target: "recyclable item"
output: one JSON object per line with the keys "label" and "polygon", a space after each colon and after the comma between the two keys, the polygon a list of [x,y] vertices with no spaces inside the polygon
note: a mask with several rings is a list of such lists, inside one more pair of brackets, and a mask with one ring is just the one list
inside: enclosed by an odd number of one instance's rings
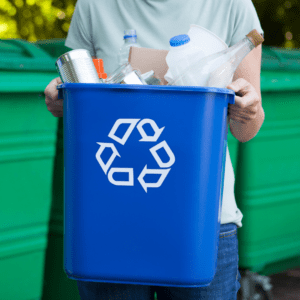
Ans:
{"label": "recyclable item", "polygon": [[183,71],[190,66],[190,61],[192,60],[193,56],[198,55],[196,56],[201,58],[205,56],[204,52],[200,49],[195,47],[194,43],[190,39],[189,35],[185,34],[181,34],[183,35],[178,35],[171,38],[169,42],[170,44],[170,50],[166,58],[166,61],[169,69],[166,75],[165,74],[165,79],[169,82],[180,76],[182,71]]}
{"label": "recyclable item", "polygon": [[130,47],[140,47],[140,46],[137,41],[137,39],[136,30],[132,29],[128,29],[124,31],[124,42],[123,46],[120,49],[118,55],[118,60],[119,66],[121,66],[127,62],[129,57]]}
{"label": "recyclable item", "polygon": [[180,76],[185,69],[191,66],[194,62],[199,60],[206,56],[219,52],[228,48],[227,44],[225,42],[212,32],[202,27],[197,25],[191,24],[188,33],[185,35],[180,35],[173,37],[170,41],[170,51],[167,56],[166,59],[169,69],[165,77],[168,82],[172,82],[176,78]]}
{"label": "recyclable item", "polygon": [[133,70],[131,65],[127,62],[120,67],[116,70],[107,78],[105,82],[107,83],[114,84],[119,84],[117,83],[124,84],[134,84],[147,85],[147,84],[142,77],[140,72],[137,70]]}
{"label": "recyclable item", "polygon": [[[190,38],[191,41],[196,49],[200,49],[204,56],[206,56],[219,52],[228,48],[227,44],[220,38],[212,32],[203,27],[199,26],[200,25],[191,24],[188,33],[187,33]],[[200,57],[196,58],[199,59]]]}
{"label": "recyclable item", "polygon": [[98,76],[92,57],[89,51],[84,49],[73,50],[68,52],[64,54],[58,58],[55,64],[58,72],[63,83],[102,83]]}
{"label": "recyclable item", "polygon": [[141,75],[144,80],[146,80],[150,77],[154,75],[154,71],[152,70],[150,71],[145,73]]}
{"label": "recyclable item", "polygon": [[185,70],[183,74],[173,81],[169,83],[169,85],[190,86],[202,86],[222,88],[226,88],[232,81],[232,79],[237,68],[246,55],[252,51],[256,47],[260,45],[264,40],[262,36],[254,29],[241,41],[229,48],[222,51],[203,58]]}
{"label": "recyclable item", "polygon": [[155,77],[156,76],[152,76],[148,78],[146,79],[148,80],[145,80],[148,85],[161,85],[161,80]]}
{"label": "recyclable item", "polygon": [[131,64],[132,68],[138,70],[143,74],[152,70],[154,71],[155,77],[161,81],[160,85],[167,85],[167,82],[164,77],[168,69],[168,66],[166,62],[166,57],[168,53],[168,50],[162,50],[140,47],[142,48],[132,47],[131,46],[129,56],[129,63]]}
{"label": "recyclable item", "polygon": [[161,84],[161,80],[155,77],[154,72],[153,70],[150,71],[141,75],[142,77],[148,85],[159,85]]}
{"label": "recyclable item", "polygon": [[102,59],[93,59],[93,62],[97,71],[99,78],[99,79],[103,79],[102,80],[107,78],[107,74],[104,72],[104,68],[103,61]]}

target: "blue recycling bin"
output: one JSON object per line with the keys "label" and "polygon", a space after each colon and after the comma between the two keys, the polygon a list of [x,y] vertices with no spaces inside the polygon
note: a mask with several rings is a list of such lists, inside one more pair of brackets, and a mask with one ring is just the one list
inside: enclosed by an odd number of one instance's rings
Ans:
{"label": "blue recycling bin", "polygon": [[67,276],[72,279],[87,281],[184,287],[195,287],[206,286],[212,281],[215,274],[217,257],[228,128],[227,115],[228,103],[234,104],[234,92],[227,89],[192,87],[151,86],[136,85],[66,83],[58,86],[60,97],[64,98],[64,163],[65,173],[64,265]]}

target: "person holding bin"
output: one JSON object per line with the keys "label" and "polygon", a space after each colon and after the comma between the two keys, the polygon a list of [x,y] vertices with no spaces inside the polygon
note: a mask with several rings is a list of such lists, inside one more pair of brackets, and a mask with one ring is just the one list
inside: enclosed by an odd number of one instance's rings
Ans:
{"label": "person holding bin", "polygon": [[[124,28],[136,28],[139,36],[139,44],[143,47],[169,50],[168,42],[171,37],[188,31],[190,24],[197,24],[211,31],[223,40],[230,47],[244,38],[251,30],[255,29],[263,36],[263,32],[255,9],[251,0],[228,0],[224,1],[214,0],[207,1],[201,0],[143,0],[137,1],[133,0],[121,1],[78,0],[74,12],[65,45],[72,49],[84,49],[89,50],[93,59],[102,58],[105,64],[105,71],[109,74],[118,67],[117,56]],[[82,300],[108,300],[121,299],[152,300],[156,290],[158,300],[167,299],[173,300],[186,299],[232,300],[236,299],[240,284],[240,274],[238,268],[238,250],[237,229],[241,227],[243,215],[236,205],[234,193],[234,173],[227,147],[222,211],[216,274],[209,286],[188,288],[127,284],[119,284],[81,281],[77,281],[80,296]],[[226,87],[236,93],[235,104],[229,104],[228,111],[230,130],[235,138],[244,143],[255,137],[262,125],[265,117],[262,103],[260,85],[260,74],[262,49],[260,45],[246,56],[235,72],[232,83]],[[45,101],[48,109],[54,117],[63,117],[63,100],[58,98],[57,85],[62,83],[59,77],[52,80],[45,90]]]}

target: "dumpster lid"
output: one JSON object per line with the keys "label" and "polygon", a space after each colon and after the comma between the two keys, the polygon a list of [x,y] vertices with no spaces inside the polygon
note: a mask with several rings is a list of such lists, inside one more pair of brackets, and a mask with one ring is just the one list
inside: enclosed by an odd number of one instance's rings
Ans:
{"label": "dumpster lid", "polygon": [[262,49],[262,70],[277,71],[286,71],[284,72],[293,71],[298,71],[299,73],[300,67],[300,50],[294,50],[296,49],[289,50],[282,48],[273,47],[267,46],[263,46]]}
{"label": "dumpster lid", "polygon": [[67,39],[59,38],[54,38],[52,39],[39,40],[34,43],[45,51],[52,57],[56,59],[65,53],[71,51],[72,49],[66,46],[65,45],[65,40]]}
{"label": "dumpster lid", "polygon": [[48,71],[52,72],[56,70],[55,64],[55,60],[46,52],[40,48],[36,45],[23,40],[17,39],[9,39],[5,40],[0,40],[0,70],[17,71]]}

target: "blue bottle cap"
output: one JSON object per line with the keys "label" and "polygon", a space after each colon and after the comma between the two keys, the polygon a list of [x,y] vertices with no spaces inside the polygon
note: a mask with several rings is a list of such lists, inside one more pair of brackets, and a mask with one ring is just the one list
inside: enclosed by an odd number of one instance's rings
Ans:
{"label": "blue bottle cap", "polygon": [[137,37],[136,32],[136,30],[134,29],[126,29],[128,30],[124,30],[124,39],[128,38]]}
{"label": "blue bottle cap", "polygon": [[190,37],[186,34],[182,34],[184,35],[178,35],[176,36],[171,38],[170,41],[170,45],[173,47],[175,47],[183,45],[189,42],[190,41]]}

